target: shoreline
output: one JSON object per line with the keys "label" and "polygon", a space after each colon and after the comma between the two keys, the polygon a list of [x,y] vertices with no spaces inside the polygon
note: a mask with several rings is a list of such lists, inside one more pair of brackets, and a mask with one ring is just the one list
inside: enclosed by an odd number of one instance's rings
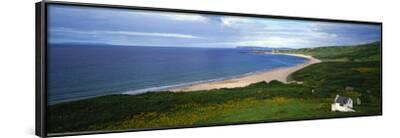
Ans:
{"label": "shoreline", "polygon": [[[253,72],[230,77],[225,79],[219,79],[206,81],[202,81],[196,82],[192,84],[182,85],[180,86],[178,85],[162,88],[155,90],[147,90],[131,91],[127,91],[120,93],[117,92],[113,94],[119,94],[136,95],[151,92],[190,92],[202,90],[208,90],[226,88],[233,88],[244,87],[249,85],[253,83],[261,82],[262,81],[269,82],[273,80],[277,80],[284,83],[288,83],[286,79],[292,73],[296,71],[306,67],[313,64],[320,63],[321,61],[311,56],[303,55],[299,54],[277,53],[267,53],[272,54],[293,56],[300,57],[308,60],[304,63],[297,64],[293,66],[276,68],[271,70]],[[91,96],[71,99],[52,102],[48,105],[57,105],[57,104],[88,99],[96,97],[108,95],[109,94],[104,94],[106,95]]]}
{"label": "shoreline", "polygon": [[165,90],[167,91],[176,92],[187,92],[203,90],[208,90],[226,88],[233,88],[244,87],[249,85],[253,83],[261,82],[262,81],[269,82],[273,80],[277,80],[283,82],[283,83],[287,83],[287,78],[290,74],[306,67],[313,64],[320,63],[321,61],[311,56],[299,54],[279,53],[271,53],[274,54],[293,56],[299,57],[307,59],[308,60],[304,63],[299,64],[289,67],[283,67],[270,70],[267,71],[263,71],[252,74],[246,75],[241,75],[240,77],[223,80],[208,82],[200,83],[187,86],[177,87]]}

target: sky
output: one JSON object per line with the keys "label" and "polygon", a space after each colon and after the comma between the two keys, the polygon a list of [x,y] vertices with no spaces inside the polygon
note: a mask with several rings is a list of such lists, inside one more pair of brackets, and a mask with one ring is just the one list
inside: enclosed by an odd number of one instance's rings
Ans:
{"label": "sky", "polygon": [[121,9],[69,6],[59,5],[52,5],[49,7],[48,26],[48,38],[50,43],[77,43],[121,45],[134,46],[154,46],[177,47],[190,47],[231,48],[239,46],[277,47],[294,48],[304,48],[325,46],[348,45],[354,45],[380,41],[380,26],[376,25],[345,23],[281,19],[246,17],[181,13],[148,11]]}

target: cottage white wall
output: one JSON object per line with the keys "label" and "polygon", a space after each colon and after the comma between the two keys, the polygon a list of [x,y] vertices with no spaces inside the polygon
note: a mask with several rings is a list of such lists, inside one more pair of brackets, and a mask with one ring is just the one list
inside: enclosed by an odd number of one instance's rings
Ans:
{"label": "cottage white wall", "polygon": [[354,112],[356,111],[348,106],[350,105],[346,105],[342,106],[338,103],[334,103],[332,104],[331,105],[331,111],[336,112]]}
{"label": "cottage white wall", "polygon": [[351,97],[346,105],[347,107],[352,108],[353,108],[353,99],[352,101]]}

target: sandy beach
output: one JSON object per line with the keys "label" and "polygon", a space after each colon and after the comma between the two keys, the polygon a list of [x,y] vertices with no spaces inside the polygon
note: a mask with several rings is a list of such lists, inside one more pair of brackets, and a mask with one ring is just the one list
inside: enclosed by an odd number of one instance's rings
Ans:
{"label": "sandy beach", "polygon": [[268,82],[273,80],[277,80],[282,82],[287,83],[287,78],[290,74],[307,66],[321,62],[321,61],[317,59],[310,56],[297,54],[284,54],[282,55],[287,55],[301,57],[308,59],[305,63],[294,65],[296,66],[278,68],[271,70],[263,72],[261,72],[249,75],[244,75],[244,76],[231,79],[203,83],[195,84],[188,86],[179,87],[170,89],[168,89],[169,91],[178,92],[184,92],[200,90],[207,90],[225,88],[230,88],[243,87],[253,83],[264,81]]}

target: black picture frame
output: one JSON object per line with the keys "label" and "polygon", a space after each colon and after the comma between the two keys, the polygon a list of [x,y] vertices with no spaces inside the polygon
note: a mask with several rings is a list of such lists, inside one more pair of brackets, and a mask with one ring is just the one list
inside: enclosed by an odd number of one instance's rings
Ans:
{"label": "black picture frame", "polygon": [[[85,135],[94,134],[115,133],[124,132],[147,131],[152,130],[175,129],[183,128],[206,127],[215,126],[238,125],[245,124],[268,123],[277,122],[296,121],[343,118],[370,116],[382,116],[383,99],[382,94],[383,94],[382,85],[382,70],[383,66],[382,63],[383,59],[382,44],[382,30],[383,22],[361,21],[349,20],[316,18],[304,17],[281,16],[273,15],[250,14],[244,13],[223,12],[211,11],[188,10],[148,7],[127,6],[121,5],[96,4],[92,3],[82,3],[58,1],[44,1],[35,3],[36,13],[35,21],[36,25],[36,39],[35,43],[36,47],[36,87],[35,94],[36,92],[35,103],[36,108],[35,121],[35,131],[37,136],[42,137],[55,137],[62,136]],[[381,71],[380,74],[381,100],[381,113],[379,114],[350,116],[342,117],[326,117],[307,119],[293,120],[267,121],[243,122],[220,124],[197,125],[191,126],[156,128],[134,129],[110,131],[81,132],[73,133],[54,134],[49,135],[46,130],[47,130],[47,74],[47,40],[48,42],[47,33],[47,10],[49,5],[64,5],[75,6],[94,7],[109,8],[126,9],[148,11],[171,12],[200,14],[223,15],[245,17],[253,17],[275,19],[288,19],[295,20],[318,21],[341,23],[367,24],[380,26],[380,52],[381,56],[380,67]]]}

